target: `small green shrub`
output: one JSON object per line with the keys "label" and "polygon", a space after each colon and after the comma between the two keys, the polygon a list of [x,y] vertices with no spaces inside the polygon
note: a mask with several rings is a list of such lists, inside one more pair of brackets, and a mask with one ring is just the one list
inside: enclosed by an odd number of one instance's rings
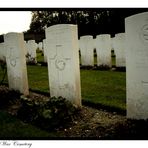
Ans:
{"label": "small green shrub", "polygon": [[19,110],[18,113],[18,117],[24,121],[29,122],[30,122],[33,124],[38,126],[43,129],[49,130],[61,127],[63,127],[67,126],[69,122],[73,121],[74,118],[79,109],[77,108],[67,100],[65,98],[59,97],[58,98],[52,97],[45,101],[34,100],[24,97],[22,98],[21,99],[22,106]]}

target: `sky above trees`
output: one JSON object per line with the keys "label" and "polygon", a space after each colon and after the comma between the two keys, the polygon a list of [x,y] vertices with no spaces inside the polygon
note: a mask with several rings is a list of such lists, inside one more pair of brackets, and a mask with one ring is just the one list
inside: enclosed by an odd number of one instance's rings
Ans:
{"label": "sky above trees", "polygon": [[4,34],[10,32],[22,32],[28,30],[31,22],[31,18],[32,16],[30,11],[0,11],[0,20],[1,18],[0,25],[0,34]]}

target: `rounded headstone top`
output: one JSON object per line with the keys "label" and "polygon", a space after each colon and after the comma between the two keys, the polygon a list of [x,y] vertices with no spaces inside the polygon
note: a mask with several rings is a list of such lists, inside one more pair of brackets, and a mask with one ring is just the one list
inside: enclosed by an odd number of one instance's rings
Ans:
{"label": "rounded headstone top", "polygon": [[97,35],[96,38],[102,38],[111,37],[111,35],[109,34],[99,34],[101,35]]}
{"label": "rounded headstone top", "polygon": [[125,33],[117,33],[119,34],[115,34],[115,38],[120,40],[121,39],[125,39]]}
{"label": "rounded headstone top", "polygon": [[86,36],[82,36],[81,35],[80,40],[83,39],[93,39],[93,36],[91,35],[84,35]]}
{"label": "rounded headstone top", "polygon": [[47,30],[45,31],[56,30],[56,31],[59,30],[69,29],[69,27],[74,27],[78,25],[70,24],[58,24],[56,25],[51,26],[45,29]]}
{"label": "rounded headstone top", "polygon": [[119,36],[124,36],[126,34],[124,33],[118,33],[114,35],[116,36],[114,37]]}
{"label": "rounded headstone top", "polygon": [[10,32],[4,35],[4,37],[5,42],[6,42],[8,38],[9,39],[12,40],[10,39],[15,39],[19,37],[20,35],[22,38],[23,34],[24,33],[11,32]]}
{"label": "rounded headstone top", "polygon": [[103,40],[101,41],[105,40],[109,40],[111,38],[110,34],[100,34],[102,35],[98,35],[97,34],[96,39]]}
{"label": "rounded headstone top", "polygon": [[35,43],[35,40],[28,40],[28,43]]}
{"label": "rounded headstone top", "polygon": [[146,16],[148,17],[148,12],[142,12],[144,13],[140,13],[133,15],[130,16],[125,18],[125,22],[127,20],[137,19],[137,17]]}

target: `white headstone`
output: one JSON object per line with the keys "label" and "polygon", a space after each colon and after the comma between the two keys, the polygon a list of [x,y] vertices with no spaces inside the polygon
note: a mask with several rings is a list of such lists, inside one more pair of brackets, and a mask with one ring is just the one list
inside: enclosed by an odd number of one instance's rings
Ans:
{"label": "white headstone", "polygon": [[95,38],[95,43],[97,55],[97,65],[100,66],[106,66],[111,67],[111,44],[110,35],[108,34],[104,34],[102,35],[97,35],[96,40]]}
{"label": "white headstone", "polygon": [[81,64],[85,66],[94,66],[94,47],[93,40],[93,36],[88,35],[86,36],[82,36],[80,37],[79,46],[81,54]]}
{"label": "white headstone", "polygon": [[115,35],[114,42],[114,49],[116,57],[116,67],[126,67],[126,63],[125,52],[125,33],[119,33]]}
{"label": "white headstone", "polygon": [[125,24],[126,42],[126,76],[127,106],[127,116],[128,118],[141,119],[148,119],[148,12],[127,17],[125,20]]}
{"label": "white headstone", "polygon": [[38,45],[39,50],[42,51],[43,51],[43,43],[41,42],[39,42]]}
{"label": "white headstone", "polygon": [[77,25],[66,24],[62,24],[60,25],[55,25],[50,27],[46,29],[46,38],[47,42],[46,43],[48,51],[47,50],[48,56],[47,55],[48,61],[48,70],[50,89],[50,95],[53,96],[57,97],[61,96],[67,99],[73,103],[79,106],[81,105],[81,97],[80,76],[79,60],[78,49],[78,38]]}
{"label": "white headstone", "polygon": [[46,39],[43,39],[43,48],[44,58],[44,62],[47,63],[47,50]]}
{"label": "white headstone", "polygon": [[28,61],[35,63],[37,63],[36,57],[36,53],[37,45],[35,42],[35,40],[28,40],[27,45],[26,43],[27,47],[29,56]]}
{"label": "white headstone", "polygon": [[5,44],[4,43],[0,43],[0,60],[5,61],[6,61],[6,51]]}
{"label": "white headstone", "polygon": [[24,95],[28,95],[29,94],[28,85],[27,70],[26,65],[25,52],[24,41],[24,37],[22,33],[9,33],[5,35],[4,34],[5,47],[6,45],[7,52],[6,56],[7,70],[9,86],[9,88],[11,88],[15,90],[17,90],[24,94]]}

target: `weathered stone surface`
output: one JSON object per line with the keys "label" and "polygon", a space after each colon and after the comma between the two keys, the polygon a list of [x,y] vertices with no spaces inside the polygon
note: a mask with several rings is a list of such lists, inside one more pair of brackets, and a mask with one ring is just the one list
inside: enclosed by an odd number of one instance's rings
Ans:
{"label": "weathered stone surface", "polygon": [[53,96],[57,97],[61,96],[67,99],[73,103],[79,106],[81,105],[81,97],[80,76],[79,60],[78,49],[78,37],[77,26],[75,25],[66,24],[62,24],[60,25],[55,25],[50,27],[46,29],[46,37],[47,43],[46,41],[47,49],[48,69],[49,80],[50,90],[50,95]]}
{"label": "weathered stone surface", "polygon": [[9,33],[5,35],[4,34],[4,39],[5,43],[4,43],[6,47],[7,51],[6,58],[7,68],[8,78],[9,88],[11,88],[15,90],[18,90],[25,95],[27,95],[29,94],[28,83],[27,70],[26,66],[25,51],[24,42],[24,38],[22,33]]}
{"label": "weathered stone surface", "polygon": [[125,20],[125,24],[126,42],[126,82],[127,102],[127,116],[128,118],[141,119],[147,119],[148,117],[148,12],[127,17]]}
{"label": "weathered stone surface", "polygon": [[93,36],[88,35],[86,36],[82,36],[80,37],[79,46],[81,54],[81,64],[85,66],[93,66],[94,64],[94,47]]}
{"label": "weathered stone surface", "polygon": [[111,44],[110,35],[108,34],[104,34],[102,35],[97,35],[96,40],[95,38],[95,43],[97,55],[97,65],[99,66],[101,65],[111,67]]}

